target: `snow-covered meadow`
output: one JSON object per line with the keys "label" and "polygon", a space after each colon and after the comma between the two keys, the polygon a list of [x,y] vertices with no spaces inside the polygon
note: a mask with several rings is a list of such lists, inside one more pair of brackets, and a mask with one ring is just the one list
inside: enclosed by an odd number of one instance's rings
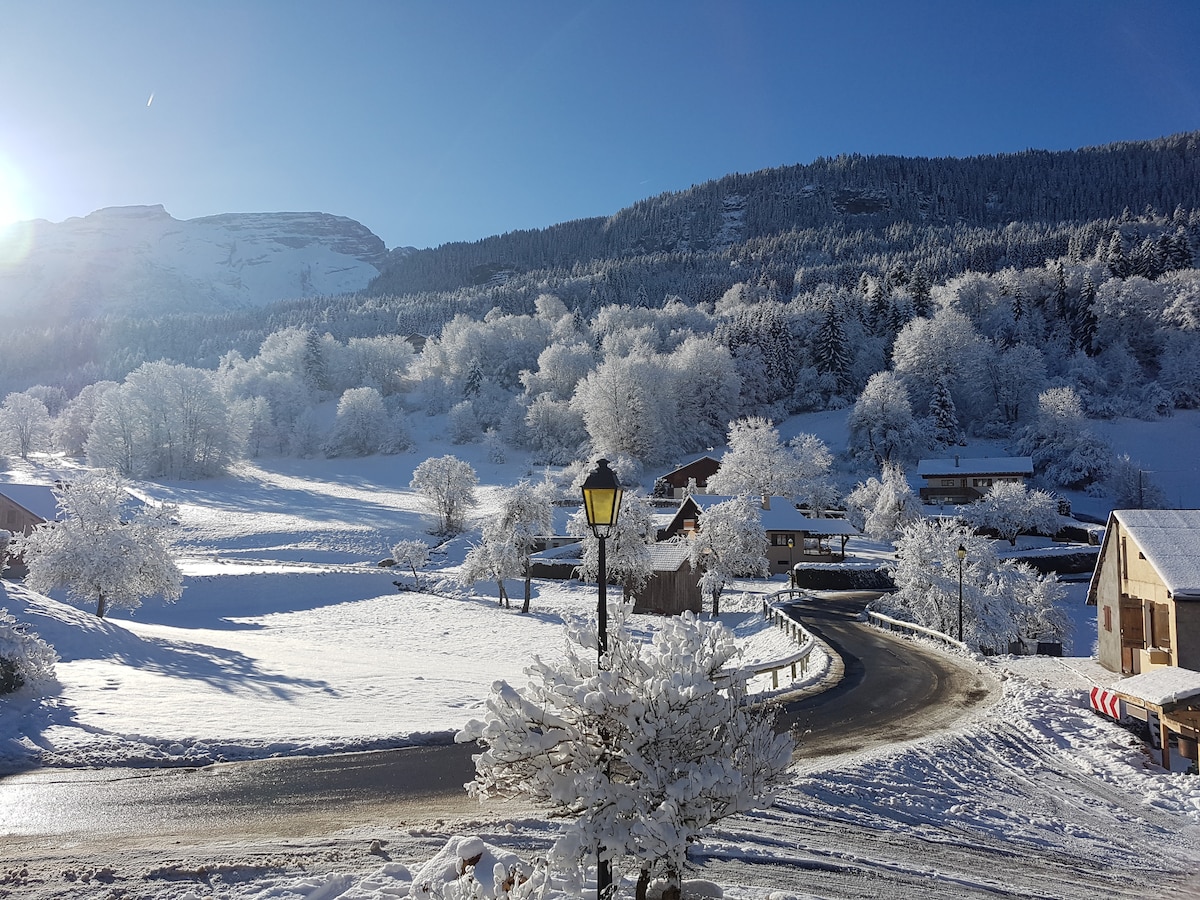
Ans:
{"label": "snow-covered meadow", "polygon": [[[40,698],[25,693],[0,700],[0,765],[185,765],[279,754],[310,754],[444,741],[482,708],[490,683],[500,677],[519,683],[530,653],[556,653],[564,617],[593,611],[594,588],[569,582],[536,581],[531,614],[496,608],[492,584],[465,591],[448,577],[467,551],[471,533],[438,545],[419,591],[397,589],[393,581],[411,584],[411,574],[374,565],[397,540],[425,536],[431,520],[407,485],[413,469],[425,456],[446,451],[431,437],[422,452],[357,460],[271,461],[213,481],[138,485],[147,495],[179,505],[185,593],[176,605],[150,600],[134,613],[117,612],[105,621],[4,581],[0,603],[57,648],[60,689]],[[963,661],[983,668],[996,680],[995,702],[948,733],[889,749],[799,764],[772,810],[724,822],[691,849],[695,873],[735,898],[1044,896],[1082,898],[1136,896],[1159,873],[1180,891],[1200,870],[1200,787],[1193,776],[1164,773],[1134,737],[1087,710],[1086,688],[1111,676],[1084,656],[1060,660],[1007,658]],[[485,806],[476,818],[403,827],[375,821],[288,852],[233,843],[202,860],[186,849],[163,849],[154,861],[112,850],[108,864],[126,897],[240,900],[375,900],[408,895],[413,873],[455,835],[477,834],[500,853],[536,854],[550,842],[555,825]],[[786,636],[764,626],[753,601],[732,602],[743,587],[761,593],[782,585],[758,581],[739,586],[723,604],[752,661],[790,652]],[[47,869],[39,877],[0,876],[0,891],[33,898],[114,896],[113,879],[67,880]],[[474,516],[485,517],[495,490],[533,472],[519,462],[492,464],[478,444],[451,449],[476,467],[483,486]],[[836,447],[836,414],[788,422],[786,432],[819,431]],[[1075,647],[1091,650],[1080,585],[1068,594],[1077,628]],[[162,876],[188,867],[209,873],[188,879]],[[24,863],[0,851],[1,870]],[[851,541],[850,553],[882,550]],[[368,848],[382,838],[388,859]]]}

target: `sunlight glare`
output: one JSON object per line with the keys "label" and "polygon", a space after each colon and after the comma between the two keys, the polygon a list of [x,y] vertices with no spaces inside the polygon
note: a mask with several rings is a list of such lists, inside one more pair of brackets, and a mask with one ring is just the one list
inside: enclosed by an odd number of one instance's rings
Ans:
{"label": "sunlight glare", "polygon": [[0,155],[0,267],[14,264],[24,257],[28,249],[29,227],[25,224],[19,224],[30,217],[25,205],[25,182],[16,166]]}

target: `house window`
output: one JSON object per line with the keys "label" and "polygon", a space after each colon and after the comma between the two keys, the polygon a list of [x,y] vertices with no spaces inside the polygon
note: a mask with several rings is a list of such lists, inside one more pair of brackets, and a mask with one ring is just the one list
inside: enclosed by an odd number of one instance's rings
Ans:
{"label": "house window", "polygon": [[952,487],[956,486],[957,482],[955,479],[942,479],[940,484],[944,487]]}
{"label": "house window", "polygon": [[16,510],[10,509],[6,511],[6,524],[15,524],[17,520],[17,515]]}
{"label": "house window", "polygon": [[788,544],[788,538],[794,538],[794,535],[783,533],[772,533],[771,538],[771,542],[772,546],[781,547],[786,547]]}
{"label": "house window", "polygon": [[1104,617],[1104,630],[1108,632],[1112,632],[1112,608],[1107,606],[1103,608]]}
{"label": "house window", "polygon": [[973,480],[973,487],[986,487],[990,488],[993,484],[993,478],[977,478]]}

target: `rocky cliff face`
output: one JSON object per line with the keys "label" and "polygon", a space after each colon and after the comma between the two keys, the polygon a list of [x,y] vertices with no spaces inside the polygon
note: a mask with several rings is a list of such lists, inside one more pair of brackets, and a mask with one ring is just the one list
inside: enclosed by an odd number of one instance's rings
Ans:
{"label": "rocky cliff face", "polygon": [[102,209],[87,216],[54,224],[40,219],[0,231],[0,315],[24,320],[121,314],[150,315],[180,312],[215,312],[268,304],[279,300],[353,292],[365,287],[376,275],[388,252],[381,239],[352,219],[317,212],[230,214],[176,221],[161,205]]}

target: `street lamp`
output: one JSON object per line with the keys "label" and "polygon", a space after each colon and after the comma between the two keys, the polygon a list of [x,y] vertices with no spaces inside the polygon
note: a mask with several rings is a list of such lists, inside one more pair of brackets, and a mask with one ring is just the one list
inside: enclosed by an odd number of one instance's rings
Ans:
{"label": "street lamp", "polygon": [[789,587],[795,587],[795,577],[792,551],[795,543],[793,534],[787,537],[787,545],[789,552]]}
{"label": "street lamp", "polygon": [[958,560],[959,589],[958,610],[958,639],[960,643],[963,641],[963,564],[967,554],[966,548],[960,543],[957,549],[956,553]]}
{"label": "street lamp", "polygon": [[[598,542],[598,605],[597,609],[598,647],[598,668],[602,667],[604,657],[607,651],[606,542],[616,524],[619,513],[623,491],[615,474],[611,469],[607,460],[602,458],[597,461],[596,467],[583,482],[582,491],[587,522]],[[613,895],[613,883],[611,861],[603,858],[604,848],[600,845],[597,849],[597,900],[605,900]],[[608,762],[606,757],[605,766],[607,772]]]}
{"label": "street lamp", "polygon": [[598,608],[598,654],[601,659],[607,650],[606,542],[617,522],[623,491],[615,474],[606,459],[599,459],[595,468],[581,485],[587,522],[598,542],[598,579],[599,585]]}

